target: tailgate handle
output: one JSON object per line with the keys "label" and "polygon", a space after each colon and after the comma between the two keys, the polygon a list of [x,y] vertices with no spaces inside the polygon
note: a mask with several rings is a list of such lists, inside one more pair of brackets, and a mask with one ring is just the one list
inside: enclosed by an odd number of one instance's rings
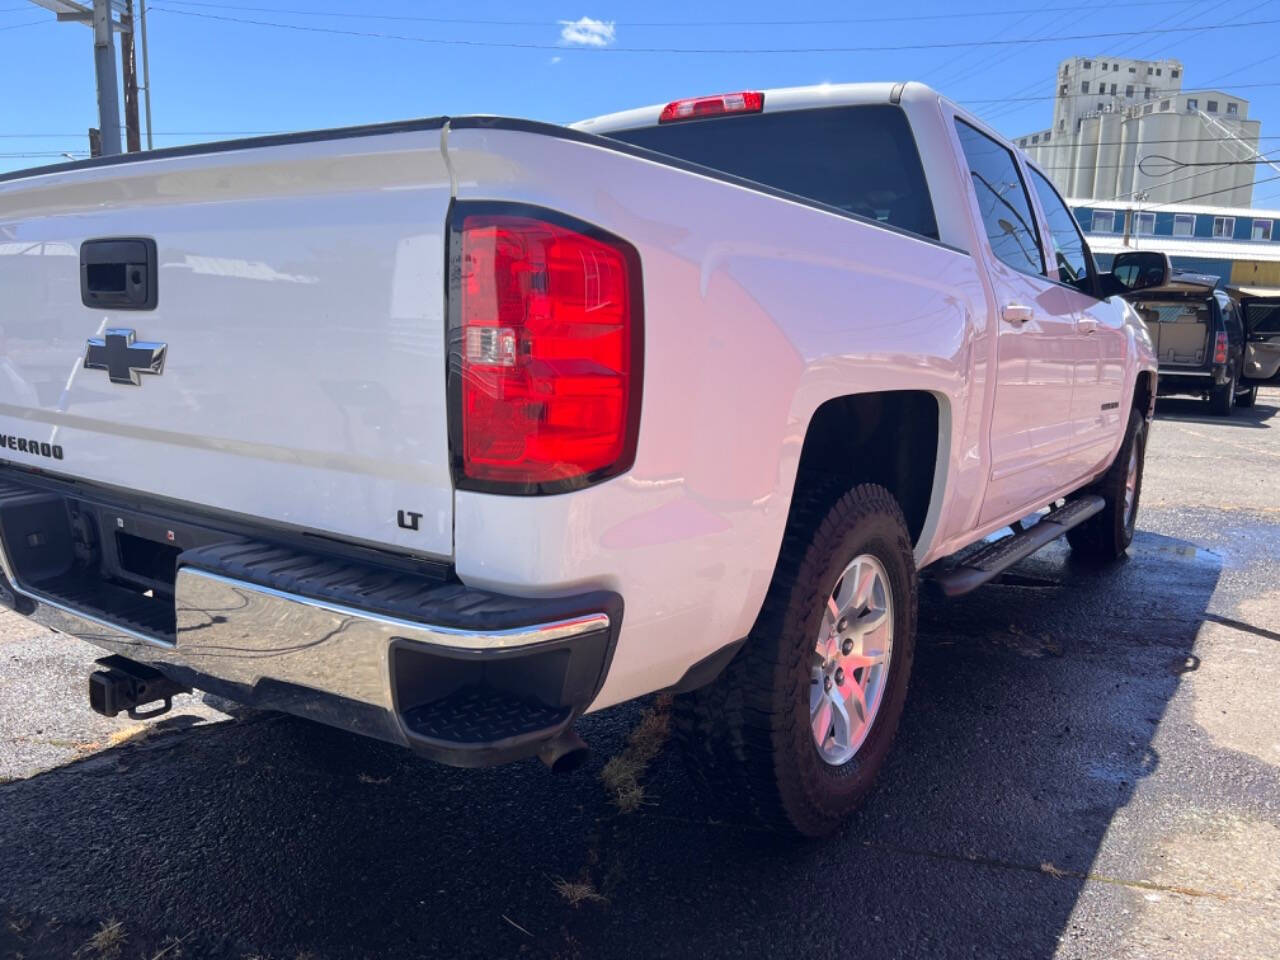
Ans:
{"label": "tailgate handle", "polygon": [[123,310],[150,310],[155,308],[158,298],[156,242],[150,238],[102,238],[83,242],[80,249],[81,302],[88,307]]}

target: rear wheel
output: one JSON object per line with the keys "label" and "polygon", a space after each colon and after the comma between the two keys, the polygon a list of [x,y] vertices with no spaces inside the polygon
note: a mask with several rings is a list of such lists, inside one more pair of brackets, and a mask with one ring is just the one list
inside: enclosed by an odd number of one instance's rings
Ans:
{"label": "rear wheel", "polygon": [[1240,408],[1251,408],[1255,405],[1258,389],[1256,383],[1236,396],[1236,406]]}
{"label": "rear wheel", "polygon": [[763,609],[742,650],[715,683],[675,701],[676,732],[695,780],[703,787],[718,813],[803,836],[820,836],[833,831],[866,795],[891,745],[902,710],[914,652],[917,594],[912,548],[905,521],[895,499],[883,486],[859,485],[831,503],[829,496],[796,505]]}
{"label": "rear wheel", "polygon": [[1237,378],[1233,374],[1227,383],[1213,387],[1209,401],[1211,412],[1220,416],[1230,416],[1236,404]]}
{"label": "rear wheel", "polygon": [[1100,480],[1081,493],[1103,496],[1105,504],[1104,509],[1088,520],[1068,531],[1067,538],[1074,553],[1085,558],[1101,561],[1115,560],[1125,553],[1133,538],[1140,498],[1144,465],[1147,422],[1138,409],[1132,409],[1124,440],[1113,464]]}

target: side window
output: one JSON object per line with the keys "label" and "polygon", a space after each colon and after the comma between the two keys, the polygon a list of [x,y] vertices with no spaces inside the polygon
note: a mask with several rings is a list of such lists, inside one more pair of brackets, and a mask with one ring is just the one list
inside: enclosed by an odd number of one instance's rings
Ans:
{"label": "side window", "polygon": [[1055,189],[1039,171],[1031,169],[1031,180],[1045,214],[1052,244],[1052,253],[1057,267],[1059,280],[1089,295],[1094,295],[1090,258],[1086,245],[1075,221]]}
{"label": "side window", "polygon": [[1025,273],[1041,274],[1045,272],[1043,257],[1026,190],[1011,152],[996,141],[961,121],[957,121],[957,131],[976,195],[986,233],[995,256],[1011,267]]}

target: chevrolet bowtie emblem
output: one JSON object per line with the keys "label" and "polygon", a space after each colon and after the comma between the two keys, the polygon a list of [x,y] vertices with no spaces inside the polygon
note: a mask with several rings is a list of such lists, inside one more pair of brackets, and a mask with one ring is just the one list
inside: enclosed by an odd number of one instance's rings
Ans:
{"label": "chevrolet bowtie emblem", "polygon": [[107,370],[111,383],[141,385],[141,374],[160,375],[163,371],[168,344],[153,342],[135,342],[135,331],[131,329],[107,329],[103,338],[89,338],[83,368]]}

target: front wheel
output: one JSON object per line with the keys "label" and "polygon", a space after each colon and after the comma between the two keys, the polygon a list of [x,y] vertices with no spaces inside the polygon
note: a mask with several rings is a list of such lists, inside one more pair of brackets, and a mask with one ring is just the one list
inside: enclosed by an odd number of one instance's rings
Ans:
{"label": "front wheel", "polygon": [[717,818],[727,815],[790,833],[814,837],[831,833],[858,805],[869,789],[890,748],[901,715],[914,653],[917,607],[916,574],[909,534],[898,503],[885,488],[870,484],[855,487],[833,502],[821,496],[794,505],[775,575],[761,612],[741,652],[714,683],[675,701],[675,728],[693,776],[714,805]]}
{"label": "front wheel", "polygon": [[1137,409],[1132,409],[1124,440],[1111,466],[1101,479],[1081,493],[1099,495],[1104,499],[1104,508],[1090,519],[1068,531],[1067,538],[1074,553],[1085,558],[1098,561],[1112,561],[1123,555],[1133,539],[1141,492],[1147,432],[1147,421]]}

